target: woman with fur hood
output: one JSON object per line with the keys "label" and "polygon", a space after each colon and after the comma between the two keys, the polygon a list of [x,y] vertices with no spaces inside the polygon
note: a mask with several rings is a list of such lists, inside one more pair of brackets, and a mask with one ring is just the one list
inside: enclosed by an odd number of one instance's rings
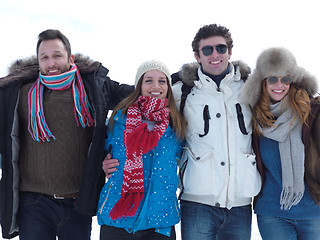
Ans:
{"label": "woman with fur hood", "polygon": [[316,92],[317,86],[316,79],[304,69],[298,66],[292,53],[283,48],[271,48],[262,52],[257,61],[256,68],[245,84],[241,96],[242,102],[250,105],[253,113],[252,121],[253,125],[253,147],[257,157],[258,168],[263,180],[263,186],[260,193],[255,199],[254,210],[257,215],[258,226],[262,239],[311,239],[320,239],[320,210],[319,206],[320,198],[320,179],[319,175],[320,165],[320,121],[319,117],[320,103],[312,97]]}

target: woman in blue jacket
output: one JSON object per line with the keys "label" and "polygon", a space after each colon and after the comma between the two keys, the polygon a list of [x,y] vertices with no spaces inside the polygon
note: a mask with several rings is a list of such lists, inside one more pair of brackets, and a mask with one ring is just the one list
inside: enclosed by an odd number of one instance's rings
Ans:
{"label": "woman in blue jacket", "polygon": [[115,108],[111,117],[108,127],[109,131],[105,146],[106,150],[111,152],[113,158],[119,159],[120,165],[101,191],[97,213],[98,221],[101,226],[100,239],[117,239],[121,240],[130,239],[175,239],[175,232],[174,225],[180,221],[180,214],[176,194],[178,185],[177,170],[177,161],[180,157],[182,152],[182,141],[185,131],[185,123],[176,108],[171,89],[171,77],[167,67],[161,62],[152,60],[145,62],[138,68],[135,83],[135,91]]}

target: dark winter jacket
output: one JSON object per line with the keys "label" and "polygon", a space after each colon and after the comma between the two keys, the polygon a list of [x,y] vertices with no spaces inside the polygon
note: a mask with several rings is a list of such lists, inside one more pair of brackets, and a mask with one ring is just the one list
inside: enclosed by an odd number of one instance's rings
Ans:
{"label": "dark winter jacket", "polygon": [[[39,73],[39,66],[35,56],[26,59],[18,60],[9,68],[9,75],[0,79],[0,152],[2,156],[2,178],[0,184],[0,192],[1,224],[3,238],[11,238],[18,235],[19,228],[18,228],[16,216],[19,204],[19,172],[18,168],[19,154],[19,130],[17,106],[21,86],[36,80]],[[75,54],[75,62],[80,72],[86,91],[94,109],[95,124],[93,128],[92,140],[89,148],[87,160],[85,164],[82,180],[75,204],[75,209],[81,213],[89,215],[95,215],[97,207],[100,191],[105,181],[105,176],[101,168],[103,160],[105,156],[104,145],[104,141],[106,137],[105,121],[109,110],[113,109],[116,104],[123,98],[133,91],[133,87],[126,85],[120,85],[116,82],[111,80],[107,75],[108,71],[101,63],[93,61],[86,57],[80,54]]]}

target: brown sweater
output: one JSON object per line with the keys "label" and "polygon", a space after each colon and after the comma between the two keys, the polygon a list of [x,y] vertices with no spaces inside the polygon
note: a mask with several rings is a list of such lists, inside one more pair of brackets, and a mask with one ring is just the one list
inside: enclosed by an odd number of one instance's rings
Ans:
{"label": "brown sweater", "polygon": [[53,91],[46,89],[44,90],[43,101],[44,114],[48,127],[57,139],[49,142],[39,143],[33,140],[28,130],[28,92],[32,84],[27,84],[21,88],[18,111],[19,111],[20,143],[19,172],[20,176],[19,191],[28,191],[42,193],[50,195],[58,194],[60,195],[78,192],[82,175],[84,164],[86,160],[89,146],[91,141],[91,128],[78,126],[74,114],[74,106],[71,89],[60,91]]}

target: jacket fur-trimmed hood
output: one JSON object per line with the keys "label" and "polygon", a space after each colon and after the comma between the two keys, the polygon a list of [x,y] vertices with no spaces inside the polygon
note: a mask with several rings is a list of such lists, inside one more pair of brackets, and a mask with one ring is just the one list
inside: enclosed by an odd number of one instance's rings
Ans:
{"label": "jacket fur-trimmed hood", "polygon": [[292,79],[292,83],[298,87],[307,91],[311,98],[317,91],[318,87],[316,78],[308,72],[303,68],[298,66],[295,58],[291,52],[284,48],[277,47],[279,48],[270,48],[262,52],[259,56],[257,60],[256,67],[244,85],[242,92],[240,96],[240,101],[253,107],[257,104],[260,98],[263,80],[268,77],[272,76],[281,77],[288,76]]}
{"label": "jacket fur-trimmed hood", "polygon": [[[15,61],[10,65],[9,69],[9,73],[6,77],[0,78],[0,87],[5,86],[11,83],[16,82],[31,80],[37,80],[39,73],[39,66],[37,58],[35,55],[22,59],[19,59]],[[82,74],[89,73],[94,71],[100,66],[100,62],[94,61],[88,57],[78,53],[74,55],[75,59],[75,63]]]}
{"label": "jacket fur-trimmed hood", "polygon": [[[200,67],[200,63],[194,62],[192,63],[184,64],[178,74],[178,79],[173,80],[176,82],[180,80],[181,81],[185,84],[189,86],[193,86],[195,80],[198,80],[198,68]],[[245,63],[243,61],[239,60],[240,61],[233,61],[232,63],[235,68],[235,71],[240,70],[242,80],[246,80],[251,72],[251,70],[249,66]]]}

